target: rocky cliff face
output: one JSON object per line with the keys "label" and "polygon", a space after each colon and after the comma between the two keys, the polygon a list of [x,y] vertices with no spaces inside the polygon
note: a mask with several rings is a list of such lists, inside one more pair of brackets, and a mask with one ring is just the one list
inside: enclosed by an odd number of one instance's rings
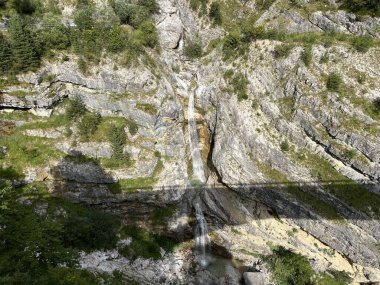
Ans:
{"label": "rocky cliff face", "polygon": [[[74,201],[90,204],[118,214],[128,223],[134,219],[143,219],[151,209],[175,204],[176,210],[167,226],[170,232],[190,237],[192,229],[192,201],[199,198],[210,227],[213,249],[241,263],[240,268],[266,270],[259,262],[258,254],[268,254],[272,245],[281,245],[307,256],[316,271],[336,270],[348,272],[358,282],[380,281],[380,226],[379,221],[380,183],[380,116],[372,109],[371,102],[380,96],[380,49],[377,45],[364,54],[343,43],[324,45],[317,43],[311,45],[310,63],[306,65],[302,59],[305,47],[296,41],[287,56],[275,57],[276,49],[282,44],[277,40],[263,39],[250,43],[246,56],[223,60],[222,47],[211,48],[212,44],[227,33],[223,28],[215,27],[199,18],[186,1],[159,0],[160,12],[155,19],[161,46],[161,54],[148,50],[156,65],[141,64],[129,68],[117,67],[118,63],[106,58],[86,76],[78,70],[75,55],[64,61],[47,61],[38,72],[20,75],[18,79],[23,84],[6,86],[0,94],[1,120],[9,123],[24,136],[32,138],[31,143],[42,140],[59,154],[47,158],[45,165],[29,165],[24,170],[25,182],[46,181],[53,193]],[[229,264],[225,276],[219,278],[200,268],[195,269],[187,259],[191,251],[165,255],[163,261],[127,260],[114,252],[100,252],[83,255],[82,267],[103,271],[122,270],[124,274],[145,284],[179,282],[236,284],[240,277]],[[137,133],[126,128],[128,143],[124,148],[134,162],[130,165],[110,167],[97,161],[112,158],[112,148],[109,142],[100,139],[87,142],[78,142],[75,136],[65,136],[67,129],[45,123],[63,113],[66,97],[81,99],[87,109],[109,119],[124,117],[138,125]],[[255,23],[268,29],[280,26],[289,34],[312,32],[334,31],[351,35],[370,35],[379,38],[380,19],[368,17],[360,21],[344,11],[314,11],[306,17],[299,10],[283,10],[282,0],[273,4]],[[187,119],[190,93],[195,95],[195,117],[199,140],[198,144],[206,173],[206,185],[198,185],[193,178]],[[247,99],[240,100],[235,94],[227,75],[229,70],[242,73],[247,81]],[[199,38],[208,53],[199,59],[189,60],[183,53],[184,46]],[[339,93],[325,89],[327,77],[333,72],[340,74],[344,90]],[[134,179],[151,182],[133,186],[133,191],[114,191],[112,187]],[[72,159],[80,154],[96,161]],[[74,135],[77,130],[75,125],[67,127]],[[43,80],[47,74],[51,80]]]}

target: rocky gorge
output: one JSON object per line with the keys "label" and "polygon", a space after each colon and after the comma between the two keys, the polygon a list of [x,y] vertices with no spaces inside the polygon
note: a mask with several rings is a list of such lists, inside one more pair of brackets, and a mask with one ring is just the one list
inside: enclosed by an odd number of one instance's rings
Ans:
{"label": "rocky gorge", "polygon": [[[259,1],[234,2],[222,1],[227,15],[243,19],[249,11],[257,11],[255,26],[268,30],[279,29],[290,38],[291,45],[286,56],[276,56],[285,39],[260,38],[249,43],[244,54],[227,59],[224,53],[223,39],[234,33],[225,26],[214,25],[190,7],[189,1],[158,0],[159,12],[153,16],[159,39],[160,51],[147,49],[147,56],[131,66],[122,66],[116,57],[102,56],[98,65],[90,66],[86,74],[78,68],[78,55],[59,51],[53,60],[46,59],[38,70],[17,75],[17,84],[3,84],[0,95],[1,168],[14,168],[22,172],[22,178],[12,180],[16,186],[37,183],[45,184],[51,195],[75,203],[116,215],[127,225],[135,224],[150,231],[177,238],[178,245],[171,251],[160,248],[160,259],[126,257],[116,249],[81,252],[79,262],[81,268],[98,273],[120,271],[126,284],[260,284],[274,284],[273,273],[262,257],[269,255],[277,245],[305,256],[316,273],[346,272],[350,279],[349,284],[377,284],[380,280],[380,112],[373,109],[372,102],[380,98],[380,73],[379,18],[368,16],[362,18],[343,10],[333,1],[329,1],[331,10],[314,9],[314,1],[299,1],[298,5],[292,7],[292,1],[273,0],[267,10],[259,11]],[[79,138],[79,127],[75,121],[65,125],[63,118],[69,102],[79,100],[89,112],[99,114],[103,119],[94,135],[84,141]],[[327,44],[312,41],[306,45],[296,37],[308,33],[315,37],[333,32],[349,36],[371,36],[377,43],[366,52],[359,52],[343,40]],[[210,263],[207,267],[198,262],[193,250],[197,216],[194,212],[200,207],[208,226]],[[115,149],[104,132],[120,120],[125,120],[124,128],[126,137],[122,152],[128,155],[129,161],[115,166],[111,163]],[[341,76],[341,91],[326,90],[326,80],[332,72]],[[185,54],[186,47],[195,42],[201,42],[204,53],[200,58],[191,58]],[[15,154],[32,152],[39,157],[38,163],[31,162]],[[310,64],[302,59],[306,48],[310,48]],[[66,4],[64,17],[70,20],[70,4]],[[167,213],[156,223],[157,209]],[[235,82],[245,90],[240,98]],[[133,237],[117,241],[129,245]]]}

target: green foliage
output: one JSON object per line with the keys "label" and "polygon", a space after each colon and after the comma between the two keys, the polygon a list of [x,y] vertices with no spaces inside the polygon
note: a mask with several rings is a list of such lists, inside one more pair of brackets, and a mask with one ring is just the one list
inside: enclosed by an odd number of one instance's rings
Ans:
{"label": "green foliage", "polygon": [[221,7],[219,2],[213,2],[210,7],[209,16],[211,20],[212,20],[215,25],[220,25],[222,24],[222,20]]}
{"label": "green foliage", "polygon": [[96,131],[101,121],[101,117],[100,114],[96,113],[87,112],[82,118],[78,125],[78,129],[79,133],[80,136],[83,141],[88,141],[91,135],[93,135]]}
{"label": "green foliage", "polygon": [[137,28],[145,21],[150,20],[152,14],[159,12],[159,6],[155,0],[139,0],[137,4],[138,5],[132,4],[128,1],[122,0],[116,0],[112,5],[116,14],[119,18],[121,23],[130,25],[135,28]]}
{"label": "green foliage", "polygon": [[376,113],[380,113],[380,98],[376,98],[373,102],[373,105]]}
{"label": "green foliage", "polygon": [[231,87],[233,92],[238,96],[239,101],[243,99],[248,99],[248,96],[247,92],[248,90],[247,86],[249,82],[243,73],[239,72],[237,73],[232,75],[230,71],[226,71],[224,77]]}
{"label": "green foliage", "polygon": [[1,179],[14,180],[18,180],[23,178],[23,175],[19,173],[12,167],[4,167],[6,168],[0,167],[0,177]]}
{"label": "green foliage", "polygon": [[252,17],[251,17],[244,21],[244,22],[242,26],[242,41],[248,43],[254,40],[261,39],[263,38],[265,34],[265,30],[263,26],[256,27],[255,24],[254,25],[256,19]]}
{"label": "green foliage", "polygon": [[203,54],[202,45],[200,41],[193,41],[195,42],[190,42],[185,46],[184,51],[185,56],[186,56],[193,59],[202,57]]}
{"label": "green foliage", "polygon": [[289,141],[283,141],[280,146],[282,151],[286,152],[289,151],[290,147],[289,143],[287,142]]}
{"label": "green foliage", "polygon": [[71,120],[77,119],[78,118],[84,115],[86,111],[86,107],[85,106],[79,97],[77,97],[73,99],[75,100],[70,100],[68,106],[66,110],[66,116]]}
{"label": "green foliage", "polygon": [[36,9],[34,2],[31,0],[12,0],[11,2],[11,6],[20,14],[27,14],[29,15],[34,13]]}
{"label": "green foliage", "polygon": [[79,5],[74,14],[74,22],[76,26],[79,30],[89,30],[93,28],[95,24],[94,13],[94,9],[92,5]]}
{"label": "green foliage", "polygon": [[281,45],[277,45],[274,50],[274,54],[275,58],[285,58],[289,56],[291,51],[293,47],[291,45],[285,44],[279,44]]}
{"label": "green foliage", "polygon": [[33,70],[39,66],[40,60],[35,43],[30,32],[27,28],[23,20],[18,14],[12,16],[10,20],[9,33],[11,38],[12,60],[12,68],[17,74],[17,72]]}
{"label": "green foliage", "polygon": [[314,273],[306,257],[292,252],[288,250],[283,247],[279,247],[274,249],[272,255],[264,257],[264,260],[269,266],[273,274],[273,278],[277,285],[301,284],[305,284],[303,285],[312,284],[311,279]]}
{"label": "green foliage", "polygon": [[113,153],[112,157],[117,160],[121,160],[125,159],[125,155],[123,151],[124,146],[126,142],[127,137],[124,130],[124,125],[118,126],[112,125],[111,129],[110,130],[109,136]]}
{"label": "green foliage", "polygon": [[128,128],[131,135],[133,135],[133,136],[137,134],[138,130],[138,124],[132,120],[128,120],[127,123]]}
{"label": "green foliage", "polygon": [[224,38],[223,47],[222,49],[224,54],[225,59],[227,59],[231,57],[238,49],[240,44],[240,35],[239,35],[235,33],[230,33]]}
{"label": "green foliage", "polygon": [[364,15],[367,14],[375,16],[380,16],[380,2],[377,0],[343,0],[342,3],[343,3],[343,7],[347,9],[352,12],[356,13],[360,15]]}
{"label": "green foliage", "polygon": [[358,52],[365,53],[372,47],[374,46],[374,41],[372,37],[368,36],[360,36],[358,37],[354,37],[351,42],[352,45]]}
{"label": "green foliage", "polygon": [[106,49],[111,52],[115,53],[123,51],[126,47],[128,39],[128,35],[125,30],[120,27],[114,27],[108,34],[108,36],[106,44]]}
{"label": "green foliage", "polygon": [[[118,272],[111,275],[105,274],[94,274],[88,271],[77,269],[79,255],[77,250],[89,250],[87,251],[115,248],[119,229],[121,226],[120,219],[102,212],[85,208],[79,205],[73,204],[57,198],[53,198],[48,196],[44,185],[30,185],[21,189],[13,189],[10,183],[0,182],[0,223],[2,227],[0,233],[0,284],[62,285],[93,284],[97,285],[104,284],[122,284],[123,278]],[[37,214],[34,207],[40,203],[47,203],[46,214]],[[18,197],[27,195],[31,205],[25,205],[17,201]],[[65,211],[69,217],[55,214],[57,209]],[[37,189],[32,191],[27,189]]]}
{"label": "green foliage", "polygon": [[301,58],[305,65],[305,66],[309,67],[312,61],[312,47],[310,46],[308,46],[304,48],[304,50],[301,55]]}
{"label": "green foliage", "polygon": [[139,5],[146,8],[147,10],[150,14],[154,14],[159,12],[159,6],[156,0],[140,0],[136,3]]}
{"label": "green foliage", "polygon": [[356,150],[348,150],[344,151],[343,155],[350,160],[354,159],[355,158],[357,154]]}
{"label": "green foliage", "polygon": [[150,21],[145,21],[141,23],[136,31],[136,39],[144,46],[148,47],[153,48],[157,46],[159,41],[155,25]]}
{"label": "green foliage", "polygon": [[56,49],[60,50],[68,48],[71,44],[70,39],[70,32],[68,28],[63,25],[59,17],[51,13],[48,13],[43,16],[42,29],[38,33],[38,39],[42,46],[43,45],[45,50],[52,49]]}
{"label": "green foliage", "polygon": [[12,66],[12,53],[10,43],[5,39],[1,33],[0,34],[0,75],[5,74],[6,74],[11,70]]}
{"label": "green foliage", "polygon": [[160,249],[161,247],[167,251],[172,251],[176,243],[176,241],[170,238],[150,233],[148,231],[133,225],[124,227],[123,234],[132,238],[132,243],[128,246],[120,250],[123,255],[132,258],[142,257],[146,258],[161,259]]}
{"label": "green foliage", "polygon": [[340,75],[336,73],[330,73],[328,77],[326,83],[326,87],[329,91],[338,92],[341,90],[342,85],[343,81]]}
{"label": "green foliage", "polygon": [[274,249],[271,255],[263,257],[263,259],[268,265],[272,273],[273,280],[278,285],[347,285],[351,282],[351,278],[345,272],[335,271],[330,272],[331,276],[325,273],[317,274],[312,268],[307,258],[299,254],[295,253],[281,246]]}
{"label": "green foliage", "polygon": [[84,250],[103,249],[110,249],[115,248],[117,240],[117,231],[119,224],[117,220],[111,215],[98,211],[89,211],[80,216],[72,216],[65,221],[64,228],[63,239],[65,244],[72,247]]}

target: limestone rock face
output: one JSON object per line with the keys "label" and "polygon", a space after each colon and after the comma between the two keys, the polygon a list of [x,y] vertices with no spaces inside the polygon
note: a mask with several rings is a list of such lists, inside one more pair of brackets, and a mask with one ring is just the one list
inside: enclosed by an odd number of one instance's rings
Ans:
{"label": "limestone rock face", "polygon": [[156,22],[157,20],[157,27],[159,34],[160,39],[160,43],[164,48],[169,49],[174,49],[180,47],[180,42],[182,38],[183,34],[183,28],[181,19],[179,15],[180,12],[177,7],[176,4],[177,1],[165,0],[163,1],[159,1],[160,7],[160,13],[157,17]]}
{"label": "limestone rock face", "polygon": [[[380,124],[372,103],[380,97],[379,47],[372,48],[366,53],[358,53],[346,43],[335,43],[330,47],[317,42],[311,46],[311,62],[307,67],[302,57],[306,45],[295,42],[287,56],[275,57],[275,49],[283,43],[269,39],[252,41],[245,56],[224,60],[221,46],[214,48],[208,43],[228,33],[221,27],[213,27],[206,16],[201,21],[186,0],[159,0],[160,11],[154,18],[160,39],[161,53],[150,50],[145,51],[157,66],[149,66],[142,61],[129,68],[120,66],[114,59],[104,57],[98,66],[91,67],[87,75],[78,70],[75,54],[66,61],[47,62],[38,71],[18,76],[20,85],[4,87],[0,94],[0,109],[30,110],[26,117],[9,119],[7,113],[1,111],[5,122],[12,122],[20,135],[36,140],[46,140],[46,145],[58,151],[61,158],[43,167],[28,166],[25,170],[25,182],[46,181],[54,194],[118,214],[127,222],[136,221],[144,224],[156,209],[174,205],[176,210],[169,222],[160,229],[176,236],[193,239],[194,201],[200,202],[209,226],[213,250],[242,262],[246,284],[267,284],[265,266],[260,265],[258,255],[270,253],[272,245],[281,245],[308,257],[316,271],[343,270],[362,282],[380,279],[380,259],[378,249],[380,237],[379,211],[376,207],[361,204],[357,192],[351,195],[359,199],[353,202],[332,186],[345,186],[344,192],[349,190],[349,182],[356,181],[372,194],[380,194]],[[162,253],[163,259],[158,261],[144,259],[128,260],[116,251],[82,253],[81,267],[102,272],[121,270],[129,280],[137,279],[143,284],[237,284],[238,278],[231,265],[226,265],[225,276],[220,278],[201,268],[194,266],[191,250],[171,254]],[[335,31],[346,34],[379,36],[380,19],[371,17],[360,18],[343,11],[314,11],[307,16],[296,10],[285,10],[278,6],[281,1],[276,2],[260,16],[256,24],[267,29],[278,28],[288,33]],[[88,111],[100,113],[108,123],[94,141],[80,142],[76,121],[66,128],[50,126],[50,116],[64,115],[65,98],[80,98]],[[207,182],[205,186],[193,180],[192,152],[189,139],[188,108],[190,94],[195,97],[194,116],[200,154]],[[102,162],[112,160],[113,152],[106,128],[123,117],[127,139],[123,150],[130,158],[130,162],[114,167]],[[206,52],[203,58],[190,60],[183,55],[182,46],[199,37]],[[240,74],[246,79],[246,99],[239,99],[228,77],[232,70],[233,76]],[[327,76],[338,72],[342,82],[341,93],[326,89]],[[11,150],[0,145],[0,158],[8,156]],[[141,185],[123,189],[123,184],[128,185],[142,180]],[[72,8],[63,12],[69,21]],[[30,114],[38,124],[29,125]],[[52,78],[51,82],[43,82],[47,75]],[[310,1],[297,1],[307,6]],[[246,7],[255,9],[251,1]],[[0,30],[5,25],[0,20]]]}

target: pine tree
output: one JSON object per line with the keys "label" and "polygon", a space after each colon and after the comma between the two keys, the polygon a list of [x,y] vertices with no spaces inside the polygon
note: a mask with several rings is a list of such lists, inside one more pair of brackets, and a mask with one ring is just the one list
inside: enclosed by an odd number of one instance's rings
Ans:
{"label": "pine tree", "polygon": [[12,58],[11,49],[9,44],[8,41],[4,38],[2,34],[0,34],[0,75],[9,72],[12,66]]}
{"label": "pine tree", "polygon": [[14,15],[10,21],[10,26],[9,31],[11,38],[11,44],[13,64],[13,69],[16,73],[19,72],[31,70],[37,68],[39,65],[39,56],[32,37],[30,33],[26,28],[24,24],[23,19],[18,15]]}

